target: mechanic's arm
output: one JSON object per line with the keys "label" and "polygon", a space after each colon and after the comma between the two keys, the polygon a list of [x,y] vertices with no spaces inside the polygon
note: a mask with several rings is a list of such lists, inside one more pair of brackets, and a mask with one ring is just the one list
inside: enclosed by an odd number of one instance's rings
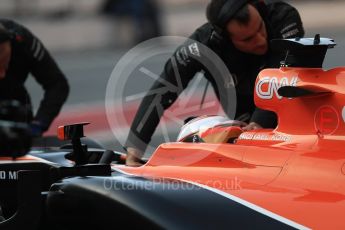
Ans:
{"label": "mechanic's arm", "polygon": [[69,94],[69,86],[67,80],[64,75],[40,40],[36,37],[27,29],[23,28],[25,37],[24,47],[23,47],[30,63],[31,69],[31,73],[44,90],[44,96],[32,123],[33,134],[38,136],[48,129],[51,124],[60,111]]}
{"label": "mechanic's arm", "polygon": [[[303,26],[300,15],[296,9],[286,3],[276,3],[280,5],[277,6],[277,12],[273,21],[272,25],[276,38],[281,38],[285,39],[299,37],[303,38],[305,33]],[[258,108],[257,107],[253,114],[249,125],[244,129],[251,130],[261,128],[275,128],[277,125],[277,117],[275,113],[270,111],[263,110]],[[267,66],[267,68],[277,68],[279,67],[275,63],[271,66]],[[281,60],[276,60],[276,63],[280,63]]]}
{"label": "mechanic's arm", "polygon": [[127,157],[126,164],[130,166],[139,166],[138,162],[150,141],[155,130],[165,110],[169,108],[176,100],[197,72],[201,71],[201,64],[194,59],[189,48],[191,44],[187,41],[185,44],[178,48],[172,57],[167,62],[159,80],[156,80],[151,88],[141,103],[131,126],[129,135],[126,143],[127,151]]}

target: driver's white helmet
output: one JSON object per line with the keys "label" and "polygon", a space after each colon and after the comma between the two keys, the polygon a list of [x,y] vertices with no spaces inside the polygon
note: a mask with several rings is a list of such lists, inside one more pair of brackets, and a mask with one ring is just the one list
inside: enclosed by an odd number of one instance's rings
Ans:
{"label": "driver's white helmet", "polygon": [[188,139],[194,137],[192,136],[197,136],[201,138],[205,132],[215,127],[221,126],[234,127],[241,127],[246,125],[245,123],[240,121],[230,120],[229,119],[222,116],[214,115],[210,115],[212,116],[206,115],[208,116],[203,116],[193,119],[187,123],[182,127],[177,139],[178,142],[183,142]]}

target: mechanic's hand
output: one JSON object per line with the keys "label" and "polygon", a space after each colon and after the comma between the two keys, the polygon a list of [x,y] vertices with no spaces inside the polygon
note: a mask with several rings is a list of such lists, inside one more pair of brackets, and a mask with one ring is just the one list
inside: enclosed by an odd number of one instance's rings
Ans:
{"label": "mechanic's hand", "polygon": [[262,127],[258,124],[254,122],[251,122],[250,124],[242,128],[243,131],[249,131],[258,129],[262,129]]}
{"label": "mechanic's hand", "polygon": [[141,162],[141,158],[139,158],[143,155],[142,151],[139,150],[135,148],[129,147],[127,149],[126,165],[129,166],[134,167],[138,167],[144,165]]}

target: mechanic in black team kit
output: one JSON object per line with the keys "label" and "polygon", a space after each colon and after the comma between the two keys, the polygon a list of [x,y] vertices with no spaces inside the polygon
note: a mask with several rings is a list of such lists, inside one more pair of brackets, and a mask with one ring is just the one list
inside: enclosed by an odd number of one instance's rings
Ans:
{"label": "mechanic in black team kit", "polygon": [[[235,119],[247,114],[249,118],[248,125],[243,130],[251,130],[259,128],[274,128],[276,124],[276,117],[274,113],[256,108],[254,102],[254,88],[256,77],[261,70],[268,67],[278,67],[281,60],[270,50],[269,41],[276,38],[283,38],[304,37],[304,31],[300,16],[297,10],[288,4],[283,2],[266,3],[262,1],[238,0],[211,0],[207,8],[207,16],[208,22],[197,29],[189,38],[210,48],[221,58],[234,78],[237,97],[237,109]],[[147,110],[156,96],[149,93],[143,100],[131,126],[126,145],[127,149],[127,157],[126,164],[130,166],[140,166],[139,162],[157,126],[162,115],[161,111],[151,111],[147,118]],[[188,49],[192,44],[187,43],[178,48],[174,55],[183,87],[185,88],[197,72],[203,71],[203,66],[193,58],[193,52]],[[176,85],[176,79],[171,58],[166,64],[163,72],[160,77],[164,81],[156,81],[152,87],[150,93],[163,86],[161,82],[166,81]],[[171,106],[181,92],[168,92],[161,96],[160,106],[165,110]],[[226,88],[217,88],[215,76],[210,76],[205,69],[205,76],[212,84],[218,97]],[[181,61],[181,56],[186,50],[191,53]],[[201,58],[208,58],[203,56],[201,47],[197,47],[200,53]],[[143,122],[144,116],[148,119]]]}
{"label": "mechanic in black team kit", "polygon": [[[69,86],[66,78],[39,39],[32,34],[29,30],[18,24],[10,20],[0,19],[0,102],[11,100],[15,100],[27,107],[27,120],[31,125],[32,132],[33,136],[41,136],[43,132],[47,130],[54,119],[58,114],[69,93]],[[25,82],[30,72],[36,80],[44,89],[44,97],[40,104],[37,112],[34,117],[32,111],[31,102],[27,91],[24,86]]]}

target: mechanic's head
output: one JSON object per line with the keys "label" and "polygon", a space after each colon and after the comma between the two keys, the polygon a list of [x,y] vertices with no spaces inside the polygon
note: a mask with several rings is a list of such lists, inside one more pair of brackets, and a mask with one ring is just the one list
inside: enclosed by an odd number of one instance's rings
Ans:
{"label": "mechanic's head", "polygon": [[[229,8],[229,14],[227,16],[223,9],[227,10],[225,5],[230,1],[235,2],[232,0],[212,0],[208,6],[207,11],[207,17],[209,22],[221,29],[222,33],[220,34],[226,39],[230,39],[235,47],[239,50],[243,52],[258,55],[263,55],[267,52],[268,48],[267,34],[266,27],[264,21],[256,8],[251,4],[245,3],[248,1],[239,1],[245,4],[238,4],[239,8],[236,12],[230,12],[234,8]],[[220,21],[226,19],[225,23]],[[226,20],[228,16],[229,20]]]}
{"label": "mechanic's head", "polygon": [[4,78],[6,75],[6,74],[11,58],[12,49],[11,48],[10,36],[6,29],[0,26],[0,80]]}

